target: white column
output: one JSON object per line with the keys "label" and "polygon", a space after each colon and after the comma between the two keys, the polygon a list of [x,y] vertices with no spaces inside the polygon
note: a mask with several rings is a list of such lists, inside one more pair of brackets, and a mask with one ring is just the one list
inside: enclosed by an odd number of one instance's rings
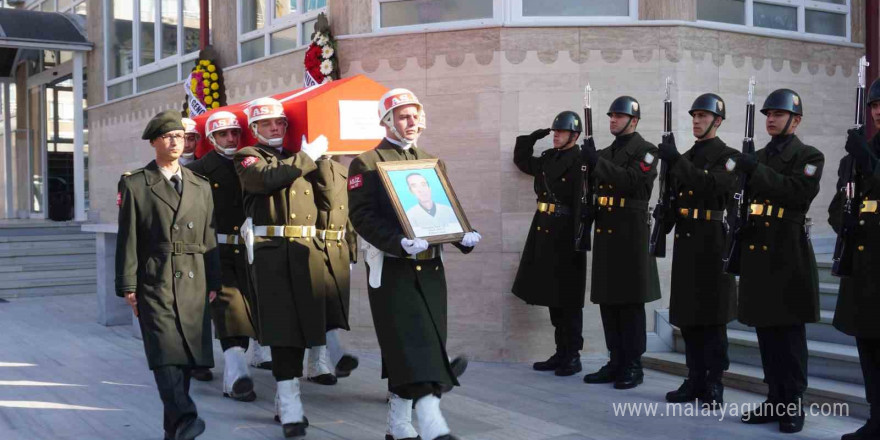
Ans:
{"label": "white column", "polygon": [[11,111],[10,87],[8,82],[4,82],[2,86],[3,92],[3,113],[4,119],[3,123],[4,137],[5,191],[5,218],[10,219],[15,217],[14,194],[14,190],[15,186],[13,170],[12,137],[16,134],[12,132],[10,119]]}
{"label": "white column", "polygon": [[73,159],[74,171],[74,221],[86,221],[85,204],[85,169],[84,146],[84,123],[83,92],[85,85],[83,79],[83,65],[84,53],[79,51],[75,51],[73,61],[73,89],[74,97],[73,101],[74,115],[74,155]]}

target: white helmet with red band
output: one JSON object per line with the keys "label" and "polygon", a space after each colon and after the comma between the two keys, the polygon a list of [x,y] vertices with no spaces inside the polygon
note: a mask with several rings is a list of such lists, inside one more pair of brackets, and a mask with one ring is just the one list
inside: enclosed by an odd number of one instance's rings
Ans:
{"label": "white helmet with red band", "polygon": [[198,135],[199,133],[196,128],[196,122],[189,118],[182,118],[181,121],[184,128],[185,134],[194,134]]}
{"label": "white helmet with red band", "polygon": [[240,125],[238,119],[233,113],[226,111],[218,111],[211,115],[206,122],[205,129],[206,135],[209,141],[219,153],[230,158],[237,150],[237,146],[227,147],[221,146],[217,144],[212,133],[223,130],[234,129],[240,130]]}
{"label": "white helmet with red band", "polygon": [[426,129],[426,115],[424,109],[422,109],[421,111],[420,109],[419,120],[417,124],[417,125],[419,132],[420,133]]}
{"label": "white helmet with red band", "polygon": [[[393,109],[408,105],[414,105],[418,107],[421,116],[423,113],[423,107],[416,96],[410,90],[401,88],[396,88],[385,93],[379,100],[378,110],[381,123],[390,129],[399,140],[407,143],[411,143],[397,131],[393,124]],[[425,119],[420,116],[420,120]]]}
{"label": "white helmet with red band", "polygon": [[245,112],[248,118],[248,124],[253,134],[262,143],[274,147],[280,147],[283,143],[283,136],[280,138],[269,139],[259,134],[256,125],[259,120],[280,118],[286,120],[283,106],[280,101],[269,97],[262,97],[254,100],[248,103]]}

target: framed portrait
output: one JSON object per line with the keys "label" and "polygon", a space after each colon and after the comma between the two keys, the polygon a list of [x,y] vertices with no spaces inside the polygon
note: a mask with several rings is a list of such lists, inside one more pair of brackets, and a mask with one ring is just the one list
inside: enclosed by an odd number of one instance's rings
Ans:
{"label": "framed portrait", "polygon": [[384,186],[389,195],[405,234],[408,239],[422,238],[432,244],[459,242],[464,234],[473,231],[449,182],[445,172],[439,164],[438,159],[421,160],[378,162],[378,171]]}

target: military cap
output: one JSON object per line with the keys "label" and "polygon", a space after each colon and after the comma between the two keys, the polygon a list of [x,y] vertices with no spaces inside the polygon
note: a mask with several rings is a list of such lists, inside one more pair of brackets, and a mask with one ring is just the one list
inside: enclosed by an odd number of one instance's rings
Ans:
{"label": "military cap", "polygon": [[787,111],[796,115],[803,115],[803,106],[801,98],[795,91],[788,89],[778,89],[774,91],[767,97],[761,110],[762,114],[767,115],[770,110],[780,110]]}
{"label": "military cap", "polygon": [[557,115],[552,124],[551,129],[556,130],[566,130],[581,133],[583,130],[581,120],[577,113],[570,111],[564,111]]}
{"label": "military cap", "polygon": [[867,98],[867,104],[869,105],[874,102],[880,100],[880,77],[870,85]]}
{"label": "military cap", "polygon": [[154,116],[148,123],[142,135],[142,139],[151,141],[171,131],[180,130],[184,130],[182,119],[180,112],[176,110],[166,110]]}
{"label": "military cap", "polygon": [[620,96],[614,100],[611,104],[607,114],[609,116],[613,113],[625,114],[635,118],[640,118],[640,110],[638,101],[634,98],[629,96]]}

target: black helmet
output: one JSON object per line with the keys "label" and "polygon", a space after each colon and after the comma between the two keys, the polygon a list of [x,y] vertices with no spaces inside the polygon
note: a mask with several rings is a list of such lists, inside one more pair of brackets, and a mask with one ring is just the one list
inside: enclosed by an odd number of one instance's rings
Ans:
{"label": "black helmet", "polygon": [[870,86],[867,95],[867,104],[869,105],[873,102],[880,101],[880,78],[877,78]]}
{"label": "black helmet", "polygon": [[640,118],[640,107],[638,102],[635,98],[628,96],[620,96],[612,102],[607,113],[609,116],[613,113],[625,114],[636,118]]}
{"label": "black helmet", "polygon": [[551,129],[554,130],[566,130],[574,132],[581,133],[583,130],[581,119],[577,113],[572,111],[563,111],[557,115],[552,124]]}
{"label": "black helmet", "polygon": [[796,115],[802,115],[803,113],[802,101],[800,97],[795,91],[788,89],[777,89],[770,94],[765,100],[761,112],[762,114],[766,115],[768,110],[780,110],[787,111]]}
{"label": "black helmet", "polygon": [[726,111],[725,104],[722,98],[716,94],[712,93],[705,93],[696,98],[691,107],[689,113],[692,117],[694,111],[700,110],[709,112],[721,117],[722,120],[726,118]]}

